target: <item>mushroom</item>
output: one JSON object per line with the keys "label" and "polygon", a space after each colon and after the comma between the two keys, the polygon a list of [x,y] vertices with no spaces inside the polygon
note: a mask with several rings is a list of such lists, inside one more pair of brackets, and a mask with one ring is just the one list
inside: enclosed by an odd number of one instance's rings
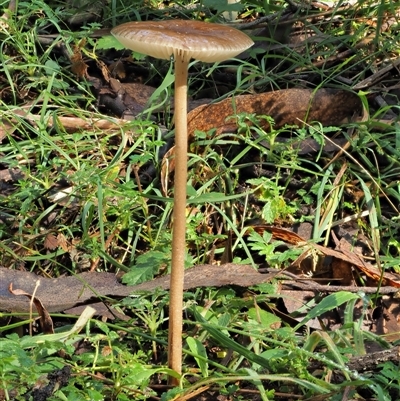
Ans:
{"label": "mushroom", "polygon": [[161,21],[129,22],[113,28],[111,32],[119,42],[127,48],[137,52],[157,58],[169,60],[173,55],[175,63],[175,106],[174,110],[175,132],[175,168],[172,247],[172,257],[169,316],[168,363],[170,368],[180,374],[182,361],[182,317],[184,273],[184,265],[186,246],[186,211],[187,159],[187,93],[188,65],[191,58],[205,62],[219,62],[233,57],[244,51],[253,45],[253,41],[245,34],[231,27],[218,24],[187,20],[168,20]]}

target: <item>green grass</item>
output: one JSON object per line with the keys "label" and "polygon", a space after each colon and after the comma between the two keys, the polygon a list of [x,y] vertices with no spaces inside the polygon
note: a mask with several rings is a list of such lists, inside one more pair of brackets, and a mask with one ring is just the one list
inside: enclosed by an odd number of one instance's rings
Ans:
{"label": "green grass", "polygon": [[[18,172],[18,178],[0,182],[0,264],[5,267],[23,269],[54,278],[91,269],[99,271],[125,272],[124,283],[135,284],[165,273],[169,269],[171,246],[172,181],[162,193],[159,150],[172,135],[173,122],[167,106],[165,115],[157,110],[159,94],[171,96],[172,77],[168,62],[146,60],[137,61],[147,72],[143,80],[159,89],[142,116],[115,129],[67,129],[60,120],[64,115],[81,119],[115,119],[98,101],[91,82],[71,71],[71,56],[80,52],[91,76],[103,77],[96,60],[112,61],[122,56],[109,48],[109,39],[88,37],[88,33],[132,19],[187,17],[221,21],[222,2],[193,2],[194,8],[181,1],[183,8],[161,8],[162,2],[110,2],[101,10],[102,18],[83,27],[71,28],[63,17],[77,12],[73,9],[61,9],[57,3],[20,2],[16,11],[2,24],[0,52],[1,168]],[[280,294],[277,281],[243,291],[237,288],[205,288],[185,293],[184,370],[180,388],[168,388],[166,360],[168,292],[162,291],[129,297],[115,304],[131,321],[91,319],[80,333],[58,334],[68,330],[77,317],[60,314],[51,315],[59,325],[54,338],[35,333],[31,338],[23,328],[19,336],[11,331],[28,326],[28,319],[8,321],[17,314],[0,313],[0,399],[12,400],[33,399],[33,388],[49,385],[49,374],[68,365],[73,375],[49,399],[119,400],[156,398],[166,400],[214,391],[237,400],[251,399],[255,390],[261,400],[280,400],[282,394],[293,394],[308,399],[320,395],[332,400],[341,400],[347,390],[349,399],[360,397],[387,400],[400,398],[399,365],[389,361],[373,372],[354,372],[345,367],[350,357],[365,355],[366,344],[372,342],[389,349],[392,343],[369,332],[363,323],[378,301],[375,296],[341,292],[309,301],[291,325],[274,313],[277,303],[286,301]],[[329,165],[326,155],[300,155],[287,143],[278,142],[288,129],[264,131],[258,122],[266,116],[241,115],[239,132],[215,137],[199,132],[190,148],[188,192],[187,267],[222,259],[229,234],[233,233],[231,249],[234,262],[285,268],[303,251],[271,241],[271,235],[248,231],[254,221],[290,226],[307,220],[313,224],[313,240],[329,242],[334,221],[368,209],[369,216],[356,220],[374,250],[373,262],[382,268],[400,272],[399,216],[399,140],[397,123],[388,122],[388,112],[398,113],[398,106],[378,106],[373,96],[396,84],[398,77],[393,71],[380,82],[358,92],[367,112],[365,121],[340,128],[315,126],[291,130],[291,140],[312,137],[318,141],[337,132],[347,137],[351,146]],[[291,87],[353,87],[398,56],[398,26],[380,33],[383,12],[396,13],[395,4],[360,2],[350,9],[334,9],[324,18],[310,18],[311,10],[298,10],[291,19],[303,22],[302,28],[319,35],[299,52],[294,46],[280,46],[279,51],[263,54],[258,48],[250,59],[213,65],[192,64],[190,72],[190,87],[194,96],[211,87],[221,88],[216,72],[233,74],[224,96]],[[282,2],[242,1],[241,18],[259,17],[268,12],[280,15],[286,5]],[[342,307],[345,316],[340,328],[312,331],[303,324]],[[350,48],[354,52],[342,59],[333,57]],[[255,167],[274,174],[255,176]],[[336,180],[343,163],[348,164],[345,173]],[[150,178],[147,174],[153,164],[156,172]],[[342,376],[343,380],[330,380],[332,374]],[[353,314],[357,304],[362,315]],[[364,37],[372,41],[360,46]],[[277,44],[271,37],[265,42]]]}

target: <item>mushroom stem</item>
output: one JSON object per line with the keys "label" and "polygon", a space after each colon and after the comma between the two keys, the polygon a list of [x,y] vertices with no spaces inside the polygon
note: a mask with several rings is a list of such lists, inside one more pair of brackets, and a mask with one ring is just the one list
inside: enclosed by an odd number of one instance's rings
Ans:
{"label": "mushroom stem", "polygon": [[[180,374],[182,371],[182,321],[184,270],[184,265],[186,253],[186,209],[187,161],[187,148],[188,144],[187,135],[187,90],[188,68],[188,61],[180,57],[176,57],[175,64],[175,168],[174,191],[173,225],[172,242],[172,264],[170,280],[169,330],[168,353],[168,364],[170,368]],[[171,378],[171,384],[178,385],[177,379]]]}

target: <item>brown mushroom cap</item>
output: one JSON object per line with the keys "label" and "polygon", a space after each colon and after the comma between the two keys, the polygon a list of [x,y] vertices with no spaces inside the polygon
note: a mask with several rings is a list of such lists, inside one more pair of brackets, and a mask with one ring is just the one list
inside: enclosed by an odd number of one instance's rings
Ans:
{"label": "brown mushroom cap", "polygon": [[200,61],[207,62],[218,62],[234,57],[252,46],[253,42],[247,35],[236,29],[228,26],[200,21],[182,20],[169,20],[163,21],[129,22],[113,28],[111,32],[118,40],[122,44],[127,48],[156,58],[168,59],[172,56],[182,56],[187,62],[192,58]]}

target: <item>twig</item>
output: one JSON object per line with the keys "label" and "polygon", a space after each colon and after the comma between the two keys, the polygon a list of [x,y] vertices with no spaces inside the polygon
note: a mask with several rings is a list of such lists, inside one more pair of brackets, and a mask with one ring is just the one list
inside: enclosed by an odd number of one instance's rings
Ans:
{"label": "twig", "polygon": [[[93,130],[94,128],[102,130],[115,129],[119,129],[130,122],[129,120],[113,118],[106,119],[98,118],[94,115],[86,117],[76,117],[62,116],[50,117],[47,122],[48,127],[53,127],[57,125],[62,125],[68,132],[75,132],[81,129],[86,130]],[[22,110],[17,110],[13,113],[19,116],[34,125],[42,119],[42,116],[31,114]],[[15,118],[11,118],[7,121],[4,115],[3,119],[13,126],[18,125],[19,121]]]}
{"label": "twig", "polygon": [[285,0],[285,1],[289,6],[291,9],[291,11],[306,10],[306,9],[308,10],[312,8],[312,4],[304,2],[300,3],[300,2],[298,3],[292,0]]}
{"label": "twig", "polygon": [[399,293],[399,288],[394,287],[390,286],[376,287],[368,287],[346,286],[322,285],[317,283],[311,279],[308,280],[300,278],[295,274],[287,271],[278,271],[272,268],[268,268],[264,269],[258,269],[259,272],[277,273],[274,278],[283,280],[283,289],[286,289],[285,286],[292,288],[294,287],[303,290],[325,292],[325,293],[330,292],[329,293],[341,291],[346,291],[354,293],[363,292],[366,294],[375,294],[378,290],[380,294],[386,295],[391,294]]}
{"label": "twig", "polygon": [[368,88],[373,85],[377,83],[379,81],[390,71],[400,65],[400,58],[398,58],[392,62],[388,65],[362,81],[356,84],[352,89],[355,90],[359,90]]}
{"label": "twig", "polygon": [[394,287],[390,286],[384,286],[379,288],[375,287],[367,287],[345,286],[339,286],[323,285],[316,283],[312,281],[299,281],[285,280],[283,283],[283,289],[288,289],[284,287],[296,288],[307,291],[316,291],[324,293],[332,293],[341,291],[345,291],[353,293],[357,293],[362,292],[366,294],[376,294],[378,291],[380,295],[384,295],[395,294],[399,292],[399,288]]}
{"label": "twig", "polygon": [[238,29],[243,30],[253,28],[259,25],[267,22],[268,23],[278,18],[281,14],[279,13],[276,13],[261,17],[253,21],[246,23],[237,23],[227,24],[233,26]]}

